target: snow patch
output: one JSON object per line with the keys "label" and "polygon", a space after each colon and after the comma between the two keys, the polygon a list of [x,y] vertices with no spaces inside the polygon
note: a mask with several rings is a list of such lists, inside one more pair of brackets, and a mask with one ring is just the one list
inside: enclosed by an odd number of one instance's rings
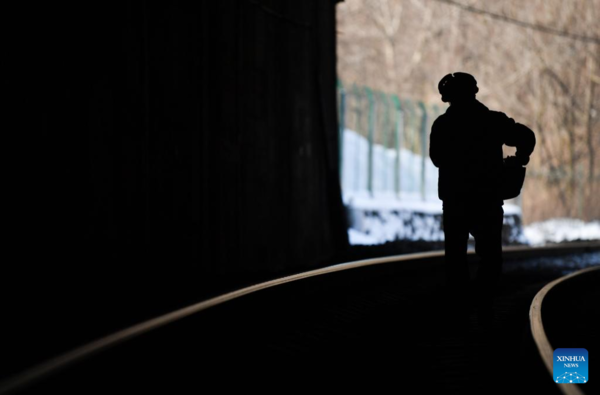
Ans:
{"label": "snow patch", "polygon": [[376,238],[370,235],[366,234],[354,229],[350,228],[348,231],[349,241],[351,245],[375,245],[380,243]]}
{"label": "snow patch", "polygon": [[536,222],[524,227],[524,235],[531,245],[544,245],[548,243],[557,243],[581,240],[600,240],[600,221],[585,222],[579,219],[565,218],[558,218],[540,222]]}
{"label": "snow patch", "polygon": [[[402,200],[390,195],[381,195],[369,198],[368,194],[353,193],[344,195],[344,201],[349,217],[350,230],[348,230],[349,240],[352,245],[366,245],[383,244],[387,242],[400,240],[411,241],[442,242],[444,238],[442,226],[442,201],[424,201],[413,199]],[[504,208],[503,243],[508,245],[513,244],[528,244],[528,240],[523,235],[521,225],[521,212],[520,207],[505,203]]]}

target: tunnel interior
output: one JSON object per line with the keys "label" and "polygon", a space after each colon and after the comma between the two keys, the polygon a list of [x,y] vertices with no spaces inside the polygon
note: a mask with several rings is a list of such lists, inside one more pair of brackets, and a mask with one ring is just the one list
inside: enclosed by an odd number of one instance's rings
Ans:
{"label": "tunnel interior", "polygon": [[[355,259],[442,248],[442,240],[389,243],[378,246],[351,246],[348,234],[354,216],[344,198],[344,161],[340,155],[346,128],[351,121],[368,129],[368,118],[341,117],[341,81],[338,75],[336,0],[273,1],[269,0],[152,3],[144,2],[6,5],[3,20],[7,67],[3,80],[8,99],[5,134],[7,218],[0,304],[4,316],[0,381],[48,358],[128,326],[240,286]],[[378,96],[380,129],[390,132],[377,141],[393,150],[394,112],[394,97]],[[425,108],[417,100],[397,102],[420,120],[410,128],[427,130],[442,107]],[[417,134],[405,137],[413,152],[424,153],[428,142]],[[397,184],[373,184],[397,193]],[[425,182],[409,193],[427,194]],[[350,101],[367,95],[362,87]],[[418,118],[430,110],[430,118]]]}

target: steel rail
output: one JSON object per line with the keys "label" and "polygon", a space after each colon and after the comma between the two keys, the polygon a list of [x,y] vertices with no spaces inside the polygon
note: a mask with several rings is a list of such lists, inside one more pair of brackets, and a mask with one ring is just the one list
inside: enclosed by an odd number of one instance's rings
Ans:
{"label": "steel rail", "polygon": [[[429,259],[440,259],[444,257],[444,251],[427,252],[406,254],[348,262],[283,277],[235,290],[191,305],[157,317],[132,326],[74,349],[31,368],[5,381],[0,384],[0,395],[7,394],[85,358],[125,341],[202,311],[252,293],[288,283],[312,277],[358,268],[389,263],[405,263]],[[580,253],[600,249],[600,242],[585,242],[539,247],[513,246],[503,248],[503,255],[514,257],[534,255],[539,256],[559,254]],[[469,250],[468,255],[475,255],[473,251]]]}
{"label": "steel rail", "polygon": [[[553,364],[553,349],[546,334],[544,329],[541,309],[544,298],[556,285],[563,283],[573,278],[590,272],[596,270],[600,270],[597,266],[580,270],[557,279],[549,283],[540,290],[534,298],[531,304],[529,313],[531,330],[535,343],[546,368],[552,378]],[[582,395],[584,394],[576,385],[557,385],[564,395]]]}

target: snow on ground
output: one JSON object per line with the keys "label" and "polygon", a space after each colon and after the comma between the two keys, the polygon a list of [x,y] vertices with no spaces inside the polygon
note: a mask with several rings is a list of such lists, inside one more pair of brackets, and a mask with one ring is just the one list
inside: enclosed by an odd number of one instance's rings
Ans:
{"label": "snow on ground", "polygon": [[543,245],[549,243],[556,243],[580,240],[600,240],[600,221],[585,222],[579,219],[565,218],[557,218],[541,222],[533,223],[524,227],[524,232],[525,236],[529,241],[531,245]]}
{"label": "snow on ground", "polygon": [[[344,194],[344,203],[353,214],[352,227],[348,230],[349,242],[353,245],[374,245],[396,240],[416,240],[436,242],[445,240],[441,225],[442,205],[440,200],[422,200],[415,198],[399,199],[392,195],[381,194],[371,198],[367,192],[361,193]],[[521,211],[519,207],[511,204],[504,204],[505,222],[510,226],[514,221],[513,215],[520,217]],[[527,243],[519,228],[517,234],[519,243]]]}
{"label": "snow on ground", "polygon": [[375,198],[366,193],[344,194],[344,202],[348,209],[353,212],[353,225],[348,231],[350,245],[374,245],[396,240],[414,240],[437,241],[443,240],[443,233],[440,228],[439,220],[434,217],[441,215],[442,210],[441,201],[423,201],[416,199],[399,199],[392,194],[379,194]]}
{"label": "snow on ground", "polygon": [[[519,241],[535,246],[539,246],[551,243],[556,243],[587,240],[600,240],[600,221],[586,222],[577,219],[565,218],[559,218],[531,224],[523,228],[524,239]],[[369,234],[361,232],[355,229],[349,229],[348,232],[350,244],[355,245],[372,245],[381,244],[395,239],[397,235],[401,234],[406,225],[400,222],[394,221],[387,221],[384,226],[373,229]],[[410,237],[407,231],[407,239],[417,239],[433,241],[439,241],[443,240],[443,232],[419,234],[417,224],[415,224],[416,232],[410,233]],[[424,217],[425,221],[430,218]]]}
{"label": "snow on ground", "polygon": [[[348,206],[357,209],[376,211],[387,210],[404,210],[430,214],[442,214],[442,201],[437,199],[424,201],[417,198],[410,199],[399,199],[391,195],[381,195],[374,198],[369,197],[366,192],[362,194],[357,193],[344,195],[344,203]],[[503,209],[505,215],[521,215],[521,208],[513,204],[505,203]]]}
{"label": "snow on ground", "polygon": [[376,237],[366,234],[354,229],[350,228],[348,231],[349,241],[351,245],[372,245],[381,244]]}
{"label": "snow on ground", "polygon": [[362,210],[376,211],[403,210],[431,214],[442,214],[442,202],[438,200],[423,201],[419,199],[399,199],[391,195],[383,195],[373,198],[364,193],[348,194],[344,195],[344,203],[352,208]]}

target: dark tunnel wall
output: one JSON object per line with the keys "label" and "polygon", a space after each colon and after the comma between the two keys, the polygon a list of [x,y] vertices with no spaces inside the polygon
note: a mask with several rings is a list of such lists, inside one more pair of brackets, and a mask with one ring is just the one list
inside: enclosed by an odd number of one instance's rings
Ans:
{"label": "dark tunnel wall", "polygon": [[293,270],[330,262],[347,244],[338,179],[337,128],[335,105],[335,2],[317,0],[279,1],[225,0],[219,1],[152,3],[130,2],[65,5],[46,4],[32,9],[5,10],[6,46],[12,67],[3,78],[10,88],[11,116],[15,122],[8,133],[11,215],[9,244],[18,254],[4,265],[5,277],[24,286],[23,293],[51,288],[60,292],[82,291],[100,277],[105,291],[120,279],[133,287],[164,282],[173,287],[180,281],[200,276]]}

